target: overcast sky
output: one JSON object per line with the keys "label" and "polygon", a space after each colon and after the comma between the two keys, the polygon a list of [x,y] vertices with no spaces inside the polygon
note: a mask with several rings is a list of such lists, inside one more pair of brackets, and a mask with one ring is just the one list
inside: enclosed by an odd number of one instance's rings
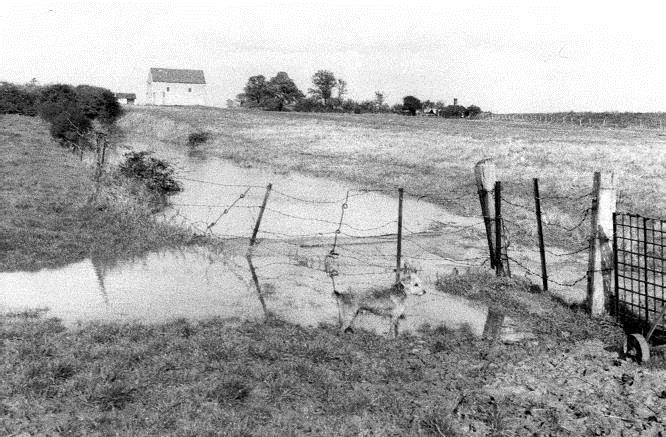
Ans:
{"label": "overcast sky", "polygon": [[311,85],[312,74],[325,68],[348,82],[349,98],[372,99],[375,91],[382,90],[391,104],[408,95],[451,103],[456,96],[463,105],[478,104],[482,109],[497,112],[537,112],[578,110],[666,111],[666,28],[663,1],[464,1],[389,0],[379,1],[189,1],[25,1],[3,0],[0,10],[0,80],[23,83],[34,77],[42,83],[96,84],[115,91],[136,93],[140,103],[145,99],[145,84],[150,67],[203,69],[208,83],[209,104],[220,105],[241,92],[249,76],[263,74],[268,78],[285,70],[304,93]]}

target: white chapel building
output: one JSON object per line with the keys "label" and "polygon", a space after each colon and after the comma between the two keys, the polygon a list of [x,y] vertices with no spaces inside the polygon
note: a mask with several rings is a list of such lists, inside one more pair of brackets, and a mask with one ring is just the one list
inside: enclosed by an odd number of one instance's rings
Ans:
{"label": "white chapel building", "polygon": [[207,105],[206,90],[206,81],[202,70],[178,69],[156,68],[150,68],[147,83],[146,103],[154,105]]}

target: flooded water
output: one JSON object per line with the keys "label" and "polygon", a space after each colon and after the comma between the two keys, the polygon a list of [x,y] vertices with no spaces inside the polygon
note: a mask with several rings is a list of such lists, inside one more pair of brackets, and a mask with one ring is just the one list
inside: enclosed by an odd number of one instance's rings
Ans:
{"label": "flooded water", "polygon": [[[367,192],[332,181],[291,174],[285,175],[254,168],[241,168],[220,159],[195,157],[166,148],[158,154],[174,163],[184,186],[183,192],[172,198],[173,206],[163,213],[163,219],[192,227],[199,232],[212,234],[226,241],[218,252],[201,248],[153,253],[136,260],[90,259],[58,269],[29,272],[0,273],[0,310],[13,311],[29,308],[48,308],[50,316],[60,317],[66,324],[92,320],[134,320],[157,322],[183,317],[197,319],[213,317],[259,320],[271,315],[306,326],[337,322],[338,312],[332,293],[333,287],[341,292],[379,285],[390,286],[395,279],[398,209],[397,197],[380,192]],[[433,285],[437,275],[458,267],[479,264],[486,258],[481,220],[454,216],[437,206],[406,195],[403,208],[402,260],[418,266],[431,291],[423,297],[410,297],[401,330],[415,332],[424,324],[466,330],[478,336],[506,332],[512,321],[489,312],[487,308],[458,297],[436,292]],[[372,315],[360,315],[355,326],[383,333],[388,333],[389,320]],[[246,257],[250,238],[256,226],[264,199],[266,205],[251,258]],[[335,252],[335,278],[327,274],[327,254]],[[273,188],[266,194],[269,182]]]}
{"label": "flooded water", "polygon": [[[259,290],[253,280],[249,264],[240,247],[224,249],[224,255],[201,248],[154,253],[140,259],[116,262],[90,259],[59,269],[47,269],[36,272],[0,273],[0,311],[19,311],[23,309],[48,309],[47,316],[58,317],[69,327],[81,321],[128,321],[161,322],[180,317],[203,319],[210,317],[251,320],[262,320],[269,316],[306,326],[316,326],[322,323],[337,325],[338,311],[327,273],[309,267],[293,265],[282,266],[279,279],[268,277],[270,270],[258,275]],[[450,329],[463,329],[475,335],[503,335],[511,330],[511,321],[507,318],[498,319],[487,308],[459,297],[438,293],[430,286],[427,295],[410,297],[407,302],[406,317],[400,324],[400,331],[416,333],[424,323],[433,327],[443,325]],[[389,319],[369,314],[361,314],[354,323],[354,327],[389,334]],[[276,259],[260,257],[251,261],[255,270],[260,271],[268,265],[277,266]]]}

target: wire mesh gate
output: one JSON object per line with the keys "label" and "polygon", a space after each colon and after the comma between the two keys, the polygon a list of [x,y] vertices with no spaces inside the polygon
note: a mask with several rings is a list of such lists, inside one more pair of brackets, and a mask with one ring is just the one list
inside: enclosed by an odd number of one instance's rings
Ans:
{"label": "wire mesh gate", "polygon": [[646,331],[666,303],[666,285],[664,279],[666,268],[666,221],[659,219],[643,217],[635,214],[613,213],[614,234],[613,242],[615,285],[615,312],[617,319],[629,329]]}

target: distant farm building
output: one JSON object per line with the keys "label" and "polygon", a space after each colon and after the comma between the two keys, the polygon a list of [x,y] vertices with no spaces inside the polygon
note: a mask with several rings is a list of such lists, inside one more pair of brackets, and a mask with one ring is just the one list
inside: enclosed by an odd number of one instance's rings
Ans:
{"label": "distant farm building", "polygon": [[120,104],[128,105],[132,105],[135,104],[136,98],[136,94],[134,93],[115,93],[115,97]]}
{"label": "distant farm building", "polygon": [[203,70],[155,68],[150,68],[147,84],[147,104],[160,105],[206,105],[206,83]]}

